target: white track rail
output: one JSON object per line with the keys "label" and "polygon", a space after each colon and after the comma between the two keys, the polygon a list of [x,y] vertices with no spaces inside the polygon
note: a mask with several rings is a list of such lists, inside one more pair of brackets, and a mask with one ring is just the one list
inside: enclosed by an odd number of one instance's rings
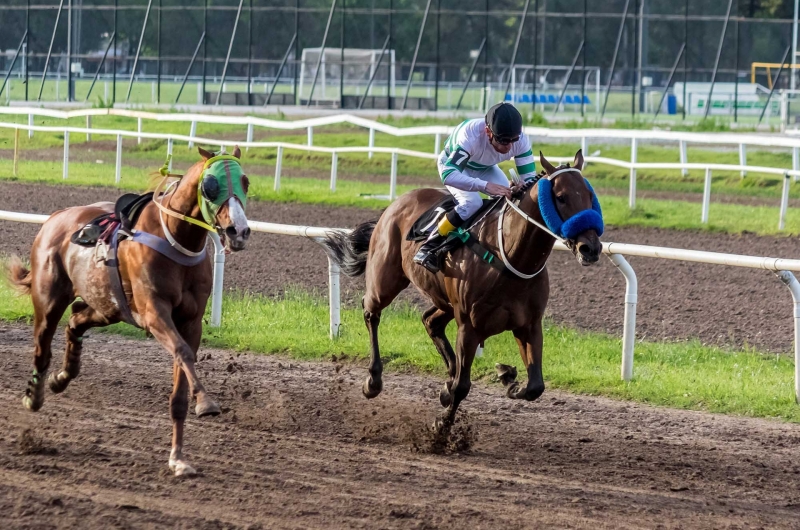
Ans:
{"label": "white track rail", "polygon": [[[623,255],[635,256],[759,269],[774,272],[790,290],[793,296],[795,381],[796,400],[800,403],[800,284],[792,272],[800,272],[800,260],[768,257],[749,256],[610,242],[604,242],[603,253],[607,255],[624,276],[626,280],[621,376],[623,380],[630,381],[633,375],[636,316],[638,297],[638,282],[634,271]],[[334,230],[350,232],[346,229],[288,225],[255,221],[249,221],[250,229],[256,232],[303,237],[314,239],[324,237]],[[330,321],[329,334],[332,339],[339,335],[340,319],[340,269],[332,260],[328,259],[329,283],[329,309]],[[224,252],[218,238],[214,238],[216,253],[214,283],[212,299],[212,326],[220,326],[224,259]],[[49,216],[5,211],[0,211],[0,220],[42,224]],[[553,249],[563,251],[570,250],[557,241]]]}
{"label": "white track rail", "polygon": [[[628,131],[595,129],[569,130],[529,129],[530,133],[542,136],[555,135],[564,138],[580,138],[582,147],[587,148],[588,134],[625,138],[627,133],[636,134],[631,141],[631,162],[604,157],[585,156],[586,162],[624,168],[629,171],[629,208],[636,208],[637,186],[637,171],[643,169],[680,170],[685,173],[691,170],[705,171],[705,178],[701,212],[701,223],[708,224],[711,198],[712,171],[739,172],[742,176],[749,172],[784,177],[778,223],[778,230],[785,229],[789,201],[790,179],[797,181],[800,176],[800,147],[794,147],[794,169],[746,165],[745,143],[740,143],[740,164],[686,163],[685,145],[687,141],[710,143],[728,143],[732,139],[742,142],[746,139],[758,145],[800,144],[800,139],[735,135],[701,135],[697,133],[672,133],[659,131]],[[137,118],[138,125],[136,131],[82,127],[61,127],[0,123],[0,128],[26,130],[30,137],[34,131],[62,133],[64,138],[63,178],[67,180],[69,173],[70,134],[103,135],[115,137],[117,142],[115,177],[116,184],[121,180],[123,137],[137,138],[139,142],[144,138],[167,141],[167,153],[172,154],[175,141],[184,142],[191,147],[196,143],[218,145],[222,148],[238,145],[245,148],[275,148],[277,152],[274,191],[280,190],[282,160],[285,149],[331,154],[330,190],[335,193],[337,180],[339,155],[349,153],[367,153],[370,158],[375,153],[391,154],[391,166],[388,199],[393,201],[397,195],[397,172],[398,156],[404,156],[435,160],[439,155],[404,149],[374,146],[374,129],[371,130],[369,147],[324,147],[312,145],[312,128],[308,127],[308,145],[280,142],[252,142],[252,123],[248,124],[247,140],[239,142],[196,136],[196,121],[192,122],[190,135],[142,132],[142,116],[153,117],[159,121],[185,121],[181,117],[202,117],[202,115],[160,114],[120,110],[113,113]],[[637,158],[639,136],[649,138],[667,138],[680,134],[681,163],[638,163]],[[247,123],[254,120],[285,128],[297,128],[298,123],[340,123],[350,119],[394,130],[394,135],[426,134],[423,130],[439,130],[440,126],[399,129],[349,115],[342,115],[295,122],[283,122],[250,117],[235,118],[220,116],[204,116],[216,123]],[[61,112],[44,109],[32,109],[47,111],[46,115],[87,116],[87,126],[91,115],[106,114],[112,109],[91,109],[92,114],[79,114],[86,111]],[[571,158],[551,157],[554,162],[570,162]],[[0,107],[0,115],[8,110],[18,110]],[[436,133],[438,151],[440,134]]]}

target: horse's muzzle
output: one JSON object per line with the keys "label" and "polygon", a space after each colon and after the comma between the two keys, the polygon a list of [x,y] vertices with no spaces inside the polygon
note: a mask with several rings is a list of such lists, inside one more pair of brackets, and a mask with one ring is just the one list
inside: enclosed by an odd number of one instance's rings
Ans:
{"label": "horse's muzzle", "polygon": [[224,231],[229,247],[232,251],[239,251],[245,248],[247,239],[249,238],[251,231],[250,227],[239,228],[234,225],[232,225],[224,229]]}
{"label": "horse's muzzle", "polygon": [[588,266],[597,262],[602,252],[602,243],[598,241],[596,245],[581,242],[577,242],[574,248],[574,252],[579,262],[583,266]]}

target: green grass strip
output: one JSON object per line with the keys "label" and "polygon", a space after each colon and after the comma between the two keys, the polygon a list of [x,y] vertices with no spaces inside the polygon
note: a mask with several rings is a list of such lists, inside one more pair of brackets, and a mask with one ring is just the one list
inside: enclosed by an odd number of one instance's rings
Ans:
{"label": "green grass strip", "polygon": [[[621,339],[606,334],[581,332],[546,322],[544,341],[544,374],[549,388],[558,388],[581,394],[598,395],[662,406],[800,422],[800,407],[794,401],[793,364],[791,358],[750,351],[731,352],[704,346],[696,341],[673,343],[640,342],[636,344],[633,381],[625,382],[620,379]],[[342,312],[341,336],[333,341],[328,338],[328,305],[326,300],[297,289],[289,289],[282,299],[237,292],[227,293],[223,302],[223,319],[221,328],[204,327],[204,346],[267,354],[278,353],[304,360],[327,360],[332,355],[346,354],[363,362],[368,356],[368,338],[361,310],[346,307]],[[442,362],[421,324],[419,311],[407,305],[395,304],[384,312],[380,329],[382,355],[387,371],[410,371],[435,374],[444,380],[445,372]],[[484,357],[476,359],[473,369],[473,380],[494,381],[494,363],[500,362],[517,366],[521,374],[525,373],[512,334],[506,333],[487,340]],[[31,300],[14,296],[4,281],[0,286],[0,319],[8,321],[29,321],[32,311]],[[127,325],[119,324],[108,328],[110,332],[141,338],[145,334]],[[452,323],[447,333],[455,344],[455,327]],[[100,343],[103,339],[96,336],[88,345]],[[385,384],[392,385],[392,376],[387,375]]]}

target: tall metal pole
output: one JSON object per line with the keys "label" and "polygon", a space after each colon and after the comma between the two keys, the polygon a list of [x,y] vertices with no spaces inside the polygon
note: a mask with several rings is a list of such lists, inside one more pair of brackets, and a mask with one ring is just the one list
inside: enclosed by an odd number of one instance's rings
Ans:
{"label": "tall metal pole", "polygon": [[205,40],[205,33],[203,33],[198,41],[198,43],[188,66],[179,89],[175,102],[176,104],[178,103],[187,80],[192,68],[194,64],[199,51]]}
{"label": "tall metal pole", "polygon": [[508,78],[504,93],[500,96],[503,100],[508,93],[511,83],[516,62],[517,52],[518,54],[519,45],[523,31],[529,8],[530,0],[525,0],[523,12],[515,41],[509,69]]}
{"label": "tall metal pole", "polygon": [[156,104],[160,103],[161,97],[161,40],[162,0],[159,0],[157,20],[157,83]]}
{"label": "tall metal pole", "polygon": [[112,74],[112,107],[115,103],[116,99],[116,87],[117,71],[119,56],[119,52],[117,40],[117,20],[118,0],[114,0],[113,29],[114,56]]}
{"label": "tall metal pole", "polygon": [[69,0],[68,5],[68,17],[67,40],[67,101],[72,101],[73,97],[72,76],[72,0]]}
{"label": "tall metal pole", "polygon": [[47,72],[57,30],[62,10],[63,10],[64,0],[61,0],[54,25],[50,43],[47,54],[42,76],[42,80],[40,84],[39,95],[38,93],[37,101],[41,101],[43,89],[46,79]]}
{"label": "tall metal pole", "polygon": [[359,102],[357,108],[361,109],[368,95],[373,82],[377,74],[386,51],[391,37],[387,36],[380,53],[377,64],[372,72],[364,93]]}
{"label": "tall metal pole", "polygon": [[345,18],[346,0],[342,0],[341,19],[340,51],[340,94],[339,100],[340,102],[339,107],[341,110],[344,106],[344,93],[345,53],[344,54],[345,46]]}
{"label": "tall metal pole", "polygon": [[436,29],[435,72],[434,103],[434,110],[438,112],[438,101],[440,74],[440,40],[441,28],[440,24],[441,20],[441,0],[437,0]]}
{"label": "tall metal pole", "polygon": [[488,65],[489,43],[489,23],[488,25],[489,17],[489,0],[485,0],[484,31],[484,40],[486,49],[485,49],[483,57],[483,94],[479,101],[484,101],[484,108],[480,110],[484,110],[489,106],[487,89],[488,85]]}
{"label": "tall metal pole", "polygon": [[393,38],[393,0],[389,0],[388,27],[388,48],[390,56],[387,75],[387,109],[392,109],[392,98],[391,89],[392,85],[391,80],[393,67],[395,66],[392,60],[394,43]]}
{"label": "tall metal pole", "polygon": [[715,83],[722,51],[722,49],[730,17],[733,4],[733,0],[729,0],[729,3],[727,12],[719,42],[714,68],[712,75],[711,84],[705,106],[704,119],[707,118],[711,107],[711,101],[713,90]]}
{"label": "tall metal pole", "polygon": [[633,67],[633,73],[631,81],[631,118],[635,120],[636,104],[636,94],[638,74],[636,66],[636,59],[638,55],[638,40],[636,37],[638,33],[638,22],[639,0],[635,0],[634,9],[634,27],[633,38],[634,44],[632,65]]}
{"label": "tall metal pole", "polygon": [[786,49],[782,59],[780,65],[776,78],[771,88],[769,93],[768,98],[763,108],[758,121],[759,126],[769,105],[773,94],[775,90],[778,85],[787,57],[791,50],[791,45]]}
{"label": "tall metal pole", "polygon": [[413,75],[417,60],[418,54],[423,36],[425,27],[430,10],[432,0],[428,0],[426,6],[420,26],[417,40],[407,81],[405,93],[401,109],[405,111],[409,93],[413,79]]}
{"label": "tall metal pole", "polygon": [[126,103],[128,102],[130,97],[135,74],[142,47],[143,40],[152,4],[152,0],[148,0],[148,4],[145,15],[141,31],[136,54],[131,72],[126,98]]}
{"label": "tall metal pole", "polygon": [[[797,50],[798,28],[798,9],[800,6],[800,0],[794,0],[794,8],[792,32],[792,50],[791,65],[795,64],[797,61]],[[790,85],[791,90],[796,89],[796,83],[795,68],[790,67],[791,76]]]}
{"label": "tall metal pole", "polygon": [[5,88],[5,87],[15,65],[20,55],[23,45],[27,39],[27,31],[21,38],[17,49],[12,60],[11,64],[8,68],[6,74],[0,87],[0,96]]}
{"label": "tall metal pole", "polygon": [[626,0],[625,6],[622,15],[618,32],[617,39],[613,56],[608,79],[606,85],[605,97],[600,118],[602,119],[605,114],[610,92],[610,88],[612,83],[623,35],[630,3],[630,0]]}
{"label": "tall metal pole", "polygon": [[474,71],[479,60],[484,52],[484,50],[486,43],[486,39],[484,38],[481,43],[479,47],[478,53],[475,58],[472,64],[467,77],[464,87],[460,96],[455,110],[458,111],[460,108],[465,94],[470,84]]}
{"label": "tall metal pole", "polygon": [[249,0],[248,9],[249,7],[248,40],[248,57],[247,80],[248,106],[253,104],[252,99],[252,49],[253,25],[253,15],[252,0]]}
{"label": "tall metal pole", "polygon": [[112,35],[108,43],[103,56],[99,64],[95,74],[88,90],[84,102],[88,102],[90,96],[105,62],[111,46],[115,38],[115,35]]}
{"label": "tall metal pole", "polygon": [[[25,81],[25,100],[28,101],[29,97],[29,64],[30,50],[29,39],[26,38],[25,55],[24,59]],[[26,29],[25,31],[26,35],[30,35],[30,0],[27,0],[26,5]]]}
{"label": "tall metal pole", "polygon": [[332,0],[331,7],[325,29],[317,63],[315,70],[310,92],[307,107],[310,107],[313,99],[313,95],[319,74],[321,65],[325,51],[328,36],[337,0]]}
{"label": "tall metal pole", "polygon": [[[584,102],[586,83],[586,55],[588,46],[584,45],[582,55],[582,72],[581,95],[581,116],[584,117],[585,111],[585,106]],[[584,0],[583,13],[583,25],[582,23],[583,39],[585,44],[587,37],[587,15],[588,9],[587,0]]]}
{"label": "tall metal pole", "polygon": [[583,47],[585,46],[585,41],[582,40],[569,68],[565,81],[564,85],[561,90],[558,98],[553,113],[553,117],[557,114],[565,93],[568,87],[569,82],[573,73],[580,55],[583,51]]}
{"label": "tall metal pole", "polygon": [[645,17],[645,11],[649,0],[639,0],[640,2],[638,9],[638,28],[636,37],[637,41],[637,67],[638,73],[636,77],[636,92],[638,99],[638,110],[641,114],[644,110],[644,98],[642,97],[643,81],[643,69],[645,65],[646,47],[645,35],[646,35],[645,25],[647,21]]}
{"label": "tall metal pole", "polygon": [[[298,91],[298,70],[300,66],[299,57],[299,0],[295,0],[295,31],[293,40],[294,44],[294,59],[295,63],[293,71],[293,84],[294,104],[299,104]],[[277,83],[277,77],[276,79],[276,85]]]}
{"label": "tall metal pole", "polygon": [[215,104],[219,105],[225,82],[228,68],[233,45],[235,40],[244,0],[240,0],[237,11],[227,53],[222,73],[220,85]]}
{"label": "tall metal pole", "polygon": [[539,26],[539,0],[535,0],[534,26],[533,39],[533,59],[532,82],[532,112],[536,113],[536,89],[537,79],[536,74],[538,63],[538,48]]}
{"label": "tall metal pole", "polygon": [[655,111],[655,115],[653,119],[654,124],[660,112],[661,107],[666,96],[673,79],[675,73],[677,69],[683,54],[685,50],[685,45],[682,45],[677,56],[673,66],[671,70],[666,84],[662,92],[661,97]]}
{"label": "tall metal pole", "polygon": [[203,46],[202,80],[202,93],[201,104],[205,104],[206,90],[207,64],[207,54],[208,40],[206,37],[208,34],[208,4],[209,0],[204,0],[204,4],[203,33],[201,39]]}
{"label": "tall metal pole", "polygon": [[289,57],[292,51],[294,46],[297,39],[297,34],[294,34],[289,44],[282,60],[280,64],[276,75],[275,80],[271,88],[265,101],[264,106],[268,105],[279,81],[282,73]]}
{"label": "tall metal pole", "polygon": [[685,0],[684,32],[684,44],[686,49],[683,60],[683,91],[682,98],[683,102],[682,109],[682,117],[684,121],[686,119],[687,99],[686,101],[687,94],[688,72],[688,57],[689,53],[688,46],[688,27],[689,5],[689,0]]}
{"label": "tall metal pole", "polygon": [[[734,105],[734,122],[738,122],[738,99],[739,77],[740,55],[740,22],[738,18],[738,4],[737,6],[737,18],[735,26],[736,34],[735,33],[736,43],[736,51],[735,74],[735,82]],[[794,80],[794,72],[792,75],[792,80]]]}

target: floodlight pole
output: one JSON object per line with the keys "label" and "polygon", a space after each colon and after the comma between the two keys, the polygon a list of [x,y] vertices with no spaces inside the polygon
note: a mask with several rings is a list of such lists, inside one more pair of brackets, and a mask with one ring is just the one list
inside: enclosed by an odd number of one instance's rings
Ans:
{"label": "floodlight pole", "polygon": [[156,104],[160,103],[161,89],[161,30],[162,4],[162,0],[159,0],[157,16],[157,81]]}
{"label": "floodlight pole", "polygon": [[601,115],[601,121],[605,114],[610,92],[610,89],[614,74],[621,44],[628,12],[630,0],[626,0],[625,6],[623,11],[618,33],[617,39],[612,59],[608,80],[606,86],[606,92]]}
{"label": "floodlight pole", "polygon": [[[201,104],[205,104],[206,85],[207,69],[207,42],[206,37],[208,33],[208,4],[209,0],[204,0],[204,14],[203,33],[200,40],[203,45],[202,83],[202,91]],[[188,77],[188,69],[186,74]]]}
{"label": "floodlight pole", "polygon": [[38,93],[37,101],[41,101],[42,94],[44,85],[51,56],[58,25],[63,8],[64,0],[61,0],[57,13],[56,19],[54,24],[53,31],[51,35],[51,39],[47,54],[42,76],[42,80],[40,84],[39,95]]}
{"label": "floodlight pole", "polygon": [[311,106],[312,99],[319,73],[321,64],[325,50],[328,35],[337,0],[332,0],[331,7],[325,29],[322,42],[320,49],[320,53],[315,70],[308,101],[307,103],[307,107]]}
{"label": "floodlight pole", "polygon": [[533,33],[533,70],[532,75],[533,79],[532,88],[532,112],[536,112],[536,82],[537,84],[536,72],[538,64],[538,50],[539,28],[539,0],[535,0],[534,30]]}
{"label": "floodlight pole", "polygon": [[247,80],[248,106],[253,105],[252,96],[252,51],[253,29],[253,11],[252,0],[249,0],[248,5],[249,9],[248,12],[249,16],[248,21],[248,57]]}
{"label": "floodlight pole", "polygon": [[[293,102],[295,105],[299,104],[298,89],[298,68],[300,65],[298,57],[299,51],[299,0],[295,0],[295,31],[293,41],[295,43],[294,54],[294,59],[295,63],[293,71]],[[286,57],[288,57],[289,52],[287,49],[287,53]],[[291,44],[288,49],[291,51]],[[277,83],[277,76],[276,78],[276,85]]]}
{"label": "floodlight pole", "polygon": [[709,91],[705,106],[704,119],[708,118],[711,106],[711,100],[718,70],[725,36],[727,31],[728,23],[730,19],[733,4],[733,0],[729,0],[728,8],[719,43]]}
{"label": "floodlight pole", "polygon": [[685,0],[684,29],[684,44],[687,48],[684,55],[683,66],[683,93],[682,98],[683,102],[682,109],[682,119],[686,120],[687,96],[688,70],[688,27],[689,5],[689,0]]}
{"label": "floodlight pole", "polygon": [[67,101],[71,102],[73,98],[72,81],[72,0],[68,0],[67,26],[68,24],[67,33]]}
{"label": "floodlight pole", "polygon": [[118,52],[117,39],[116,35],[117,33],[117,14],[118,0],[114,0],[113,30],[113,42],[115,51],[112,72],[112,107],[115,103],[116,97],[116,90],[117,68],[119,56]]}
{"label": "floodlight pole", "polygon": [[[30,45],[26,37],[25,55],[24,59],[25,81],[25,100],[28,101],[29,95],[29,67]],[[26,26],[25,33],[28,34],[30,33],[30,0],[26,0]]]}
{"label": "floodlight pole", "polygon": [[440,56],[441,14],[441,0],[437,0],[436,23],[436,32],[435,73],[434,102],[434,111],[438,111],[438,102],[440,73]]}
{"label": "floodlight pole", "polygon": [[346,0],[342,0],[341,17],[340,53],[340,89],[339,108],[342,109],[344,102],[344,88],[345,58],[345,31],[346,27],[345,20]]}
{"label": "floodlight pole", "polygon": [[410,69],[403,101],[401,109],[405,110],[413,78],[413,75],[417,60],[419,50],[425,27],[432,2],[432,0],[428,0],[426,6],[420,27]]}
{"label": "floodlight pole", "polygon": [[287,62],[289,56],[295,44],[297,38],[297,34],[295,33],[292,38],[288,46],[278,70],[275,80],[265,101],[264,106],[268,105],[275,90],[279,80],[282,72]]}
{"label": "floodlight pole", "polygon": [[221,78],[220,86],[218,92],[215,105],[219,105],[224,86],[232,50],[240,18],[244,0],[240,0],[238,6],[233,28],[225,61]]}

